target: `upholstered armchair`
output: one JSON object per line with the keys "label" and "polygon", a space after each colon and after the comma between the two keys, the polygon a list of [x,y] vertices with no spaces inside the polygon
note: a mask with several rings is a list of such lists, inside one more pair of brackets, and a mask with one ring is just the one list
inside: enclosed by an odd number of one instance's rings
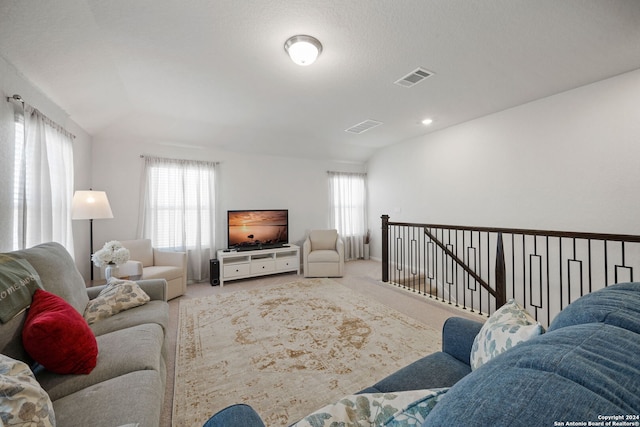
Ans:
{"label": "upholstered armchair", "polygon": [[342,277],[344,270],[344,245],[338,234],[337,230],[311,230],[303,245],[303,272],[305,277]]}
{"label": "upholstered armchair", "polygon": [[152,247],[151,239],[133,240],[121,241],[122,246],[126,248],[130,251],[130,261],[119,268],[120,273],[126,272],[132,275],[141,275],[140,280],[164,278],[167,282],[167,299],[171,299],[182,295],[186,292],[187,274],[187,256],[185,252],[181,252],[161,251]]}

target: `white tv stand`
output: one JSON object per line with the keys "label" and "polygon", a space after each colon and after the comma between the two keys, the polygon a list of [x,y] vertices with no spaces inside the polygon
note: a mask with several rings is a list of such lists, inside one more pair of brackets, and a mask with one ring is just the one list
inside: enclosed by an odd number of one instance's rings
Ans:
{"label": "white tv stand", "polygon": [[299,246],[291,244],[283,247],[268,249],[262,249],[243,251],[233,251],[217,250],[217,258],[219,262],[220,276],[220,286],[222,287],[225,281],[254,277],[278,273],[295,271],[300,275],[300,269]]}

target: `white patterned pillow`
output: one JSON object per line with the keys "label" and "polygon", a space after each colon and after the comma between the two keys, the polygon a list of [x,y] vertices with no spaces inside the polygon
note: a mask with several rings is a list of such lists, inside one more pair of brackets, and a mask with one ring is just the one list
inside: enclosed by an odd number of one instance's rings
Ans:
{"label": "white patterned pillow", "polygon": [[390,393],[372,393],[346,396],[338,402],[328,405],[304,418],[290,427],[327,427],[331,426],[354,427],[365,426],[404,427],[421,425],[436,404],[449,388],[440,388],[442,389],[405,391]]}
{"label": "white patterned pillow", "polygon": [[43,390],[26,364],[0,354],[0,425],[17,425],[24,426],[31,425],[43,427],[56,427],[55,418],[52,403],[47,393]]}
{"label": "white patterned pillow", "polygon": [[474,340],[470,356],[470,361],[471,369],[475,370],[494,357],[502,353],[516,345],[544,333],[544,328],[522,307],[515,300],[511,299],[508,302],[491,315]]}
{"label": "white patterned pillow", "polygon": [[85,310],[84,317],[90,325],[91,324],[116,314],[122,311],[142,305],[148,302],[150,298],[139,286],[136,282],[111,278],[105,288],[101,291],[97,297],[89,301]]}

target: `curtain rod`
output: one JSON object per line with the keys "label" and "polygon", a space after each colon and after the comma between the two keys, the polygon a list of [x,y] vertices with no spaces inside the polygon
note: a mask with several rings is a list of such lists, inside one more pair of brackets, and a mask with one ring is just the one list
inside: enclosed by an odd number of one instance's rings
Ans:
{"label": "curtain rod", "polygon": [[[74,140],[76,136],[54,121],[48,117],[38,110],[34,108],[34,110],[38,111],[40,115],[44,118],[47,123],[53,126],[58,128],[68,134]],[[25,105],[29,105],[24,100],[19,94],[15,94],[10,97],[6,97],[7,102],[15,101],[22,103],[23,108],[24,110]]]}
{"label": "curtain rod", "polygon": [[14,101],[14,100],[20,102],[24,104],[25,102],[20,95],[16,94],[15,94],[11,97],[6,97],[7,101],[7,102]]}

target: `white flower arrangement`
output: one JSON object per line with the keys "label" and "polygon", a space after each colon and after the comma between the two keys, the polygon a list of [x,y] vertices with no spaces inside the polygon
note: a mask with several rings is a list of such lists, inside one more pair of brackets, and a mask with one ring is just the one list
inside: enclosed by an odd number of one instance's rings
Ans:
{"label": "white flower arrangement", "polygon": [[130,257],[130,253],[128,249],[124,248],[120,242],[115,240],[105,243],[103,248],[95,252],[92,256],[92,260],[96,267],[100,267],[112,264],[119,265],[128,261]]}

